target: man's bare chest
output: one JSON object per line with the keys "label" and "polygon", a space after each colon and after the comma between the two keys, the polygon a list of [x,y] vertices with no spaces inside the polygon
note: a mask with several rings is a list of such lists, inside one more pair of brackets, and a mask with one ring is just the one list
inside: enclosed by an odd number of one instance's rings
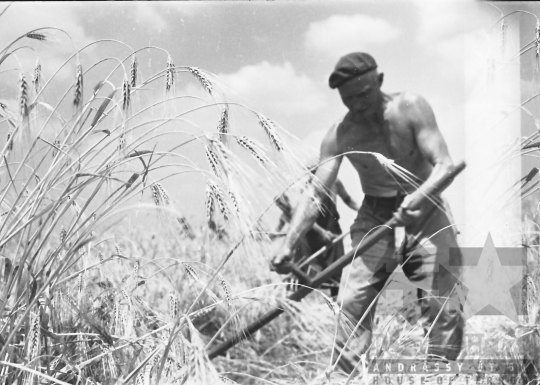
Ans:
{"label": "man's bare chest", "polygon": [[[395,161],[399,164],[405,166],[414,160],[419,154],[418,148],[415,140],[413,128],[409,125],[396,119],[386,119],[383,123],[376,125],[356,125],[348,122],[338,133],[338,145],[342,153],[351,152],[375,152]],[[357,163],[361,165],[369,166],[370,163],[377,162],[375,158],[361,153],[357,154],[347,154],[347,156],[353,164]]]}

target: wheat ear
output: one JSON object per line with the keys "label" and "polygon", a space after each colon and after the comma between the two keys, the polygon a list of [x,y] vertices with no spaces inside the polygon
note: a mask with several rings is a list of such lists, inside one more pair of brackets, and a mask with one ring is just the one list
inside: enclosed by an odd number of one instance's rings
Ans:
{"label": "wheat ear", "polygon": [[138,66],[138,62],[136,56],[133,56],[131,63],[130,70],[130,84],[131,88],[136,88],[137,82]]}
{"label": "wheat ear", "polygon": [[175,74],[174,70],[174,66],[171,55],[168,55],[166,66],[166,91],[169,92],[174,84],[174,78]]}
{"label": "wheat ear", "polygon": [[243,137],[237,137],[236,139],[238,144],[250,152],[261,164],[265,165],[269,163],[270,163],[270,161],[268,157],[263,153],[259,151],[257,151],[257,146],[250,139],[245,136],[241,136]]}
{"label": "wheat ear", "polygon": [[122,103],[122,107],[124,111],[128,109],[130,105],[131,89],[131,84],[130,80],[126,77],[123,81],[122,92],[123,101]]}
{"label": "wheat ear", "polygon": [[34,33],[27,33],[26,36],[28,38],[41,41],[45,41],[46,40],[46,36],[45,35],[41,33],[37,33],[33,32]]}
{"label": "wheat ear", "polygon": [[270,119],[266,117],[261,114],[257,114],[258,120],[259,118],[259,123],[266,133],[270,140],[273,146],[279,151],[285,150],[281,140],[277,134],[277,130],[274,123]]}
{"label": "wheat ear", "polygon": [[220,170],[219,167],[219,161],[217,155],[207,146],[205,146],[205,150],[206,156],[213,172],[216,177],[220,178],[221,176]]}
{"label": "wheat ear", "polygon": [[212,189],[213,195],[217,201],[218,205],[223,216],[225,220],[229,219],[230,215],[229,211],[225,202],[224,195],[222,191],[217,184],[209,180],[208,183],[211,189]]}
{"label": "wheat ear", "polygon": [[39,91],[40,86],[41,82],[41,77],[42,67],[39,58],[37,58],[36,63],[34,70],[33,78],[32,82],[34,86],[35,93],[37,94]]}
{"label": "wheat ear", "polygon": [[171,292],[170,296],[169,297],[169,314],[171,318],[171,319],[175,319],[178,315],[179,307],[179,301],[178,296],[175,292]]}
{"label": "wheat ear", "polygon": [[7,149],[8,151],[12,151],[13,149],[13,132],[11,131],[10,130],[7,134],[6,143],[7,141]]}
{"label": "wheat ear", "polygon": [[229,131],[229,110],[228,106],[226,106],[221,110],[220,121],[219,119],[217,130],[220,135],[220,140],[225,143],[227,143],[227,135]]}
{"label": "wheat ear", "polygon": [[26,80],[24,73],[21,72],[20,76],[19,77],[19,109],[21,117],[24,118],[27,116],[28,112],[28,88]]}
{"label": "wheat ear", "polygon": [[203,73],[196,67],[187,67],[188,71],[192,73],[198,80],[206,91],[207,92],[211,95],[212,95],[213,87],[207,76]]}
{"label": "wheat ear", "polygon": [[214,211],[214,196],[213,191],[209,185],[207,185],[206,188],[206,198],[205,202],[206,210],[207,223],[211,223],[209,222],[213,220],[212,219]]}
{"label": "wheat ear", "polygon": [[82,66],[80,62],[78,62],[76,67],[75,82],[75,89],[73,103],[78,109],[80,107],[82,103],[83,87],[83,73]]}
{"label": "wheat ear", "polygon": [[221,285],[225,295],[225,297],[229,311],[233,310],[234,309],[230,285],[228,283],[221,274],[217,274],[219,275],[217,277]]}

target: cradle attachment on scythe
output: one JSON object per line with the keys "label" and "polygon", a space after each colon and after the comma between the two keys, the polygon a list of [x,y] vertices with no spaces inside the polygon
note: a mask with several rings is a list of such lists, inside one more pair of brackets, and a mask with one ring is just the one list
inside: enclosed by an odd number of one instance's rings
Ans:
{"label": "cradle attachment on scythe", "polygon": [[[291,270],[299,279],[302,286],[296,291],[286,298],[293,301],[299,301],[327,281],[340,273],[344,267],[348,265],[356,255],[360,255],[364,253],[396,227],[398,222],[394,217],[366,236],[360,246],[344,255],[314,277],[310,279],[297,265],[290,265]],[[251,324],[242,330],[236,333],[234,337],[221,343],[208,351],[208,357],[212,359],[220,355],[272,321],[285,311],[281,308],[277,308],[268,312]],[[427,191],[425,195],[418,196],[418,202],[412,202],[411,207],[421,203],[427,199],[426,196],[430,196],[441,193],[466,166],[464,162],[461,162],[450,172],[432,185],[432,188]]]}

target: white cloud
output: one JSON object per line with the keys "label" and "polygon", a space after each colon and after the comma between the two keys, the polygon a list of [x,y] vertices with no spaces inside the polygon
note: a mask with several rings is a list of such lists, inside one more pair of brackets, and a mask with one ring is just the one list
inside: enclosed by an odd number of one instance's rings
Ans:
{"label": "white cloud", "polygon": [[430,43],[452,38],[456,35],[464,34],[479,28],[479,25],[486,21],[487,11],[494,11],[490,7],[471,0],[415,0],[416,6],[418,10],[420,18],[420,22],[418,30],[418,41],[422,43]]}
{"label": "white cloud", "polygon": [[[13,47],[22,46],[29,46],[34,49],[20,49],[4,63],[3,68],[21,68],[26,72],[28,82],[33,72],[37,57],[39,57],[42,67],[42,75],[45,82],[51,75],[56,72],[68,57],[75,52],[76,48],[80,48],[94,40],[84,29],[82,22],[83,15],[79,12],[82,3],[71,3],[67,2],[59,3],[30,2],[26,3],[14,3],[2,17],[2,34],[0,38],[0,46],[4,47],[19,37],[33,30],[52,26],[56,29],[44,29],[36,31],[45,35],[45,41],[40,41],[24,38]],[[55,75],[55,82],[62,81],[72,78],[75,65],[74,59]],[[1,82],[12,87],[16,84],[18,72],[2,77]],[[83,55],[92,53],[94,47],[84,50]]]}
{"label": "white cloud", "polygon": [[360,14],[353,15],[334,15],[324,20],[311,23],[305,37],[305,44],[307,48],[312,49],[318,52],[336,57],[348,52],[365,50],[369,46],[374,44],[383,43],[395,39],[399,33],[398,29],[393,26],[387,21],[383,19]]}
{"label": "white cloud", "polygon": [[429,1],[415,0],[419,18],[416,40],[425,47],[426,51],[440,57],[439,67],[450,76],[454,74],[461,74],[464,70],[469,82],[478,76],[477,72],[478,60],[487,61],[482,58],[488,50],[497,53],[499,45],[499,35],[497,29],[487,33],[498,16],[498,12],[488,5],[468,0],[435,0]]}
{"label": "white cloud", "polygon": [[139,22],[152,28],[156,30],[162,30],[167,27],[167,23],[163,16],[160,14],[159,10],[161,7],[157,4],[149,2],[137,2],[135,12],[135,21]]}
{"label": "white cloud", "polygon": [[323,91],[306,75],[298,74],[288,61],[281,65],[275,65],[264,61],[258,64],[246,66],[231,74],[219,74],[218,76],[242,98],[248,100],[250,104],[256,107],[263,107],[268,113],[291,114],[303,114],[316,112],[326,105]]}
{"label": "white cloud", "polygon": [[[6,42],[15,38],[36,28],[49,27],[60,28],[70,35],[75,47],[79,47],[93,40],[84,30],[81,21],[82,16],[78,9],[81,8],[81,3],[76,2],[72,3],[66,2],[58,3],[31,2],[27,3],[17,3],[12,5],[2,17],[2,27],[3,35],[1,41]],[[55,49],[64,49],[65,52],[73,52],[73,46],[65,34],[61,32],[52,30],[43,32],[50,37]]]}
{"label": "white cloud", "polygon": [[418,40],[422,42],[435,41],[452,36],[463,28],[465,19],[463,14],[458,13],[459,4],[454,1],[447,1],[441,0],[429,1],[415,0],[419,12],[420,22],[418,30]]}

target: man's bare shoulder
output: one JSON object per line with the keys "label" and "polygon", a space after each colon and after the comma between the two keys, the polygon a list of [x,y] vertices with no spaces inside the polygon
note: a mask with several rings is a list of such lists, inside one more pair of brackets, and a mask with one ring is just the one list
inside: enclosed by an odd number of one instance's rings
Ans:
{"label": "man's bare shoulder", "polygon": [[323,139],[321,146],[321,151],[322,151],[328,154],[336,154],[339,152],[338,139],[339,133],[345,119],[344,117],[334,124],[330,128]]}
{"label": "man's bare shoulder", "polygon": [[428,102],[423,96],[416,94],[408,92],[399,92],[401,93],[392,94],[392,100],[395,107],[400,113],[405,114],[412,114],[420,112],[426,108],[430,108]]}

